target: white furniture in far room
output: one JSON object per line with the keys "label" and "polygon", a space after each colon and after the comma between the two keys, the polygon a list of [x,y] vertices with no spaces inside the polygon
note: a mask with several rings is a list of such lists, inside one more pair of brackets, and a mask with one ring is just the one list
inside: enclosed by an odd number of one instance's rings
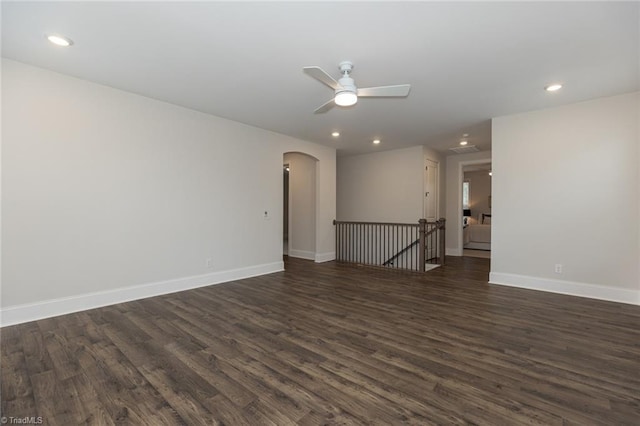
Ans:
{"label": "white furniture in far room", "polygon": [[470,224],[464,227],[463,231],[464,245],[464,249],[491,250],[491,214],[482,213],[480,216],[477,224]]}

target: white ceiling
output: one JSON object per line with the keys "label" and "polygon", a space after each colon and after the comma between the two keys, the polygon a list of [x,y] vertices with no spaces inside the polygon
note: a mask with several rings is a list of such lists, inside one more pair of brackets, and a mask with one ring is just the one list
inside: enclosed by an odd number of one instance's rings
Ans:
{"label": "white ceiling", "polygon": [[[640,4],[603,2],[468,2],[342,2],[338,3],[222,2],[63,2],[2,2],[2,56],[310,141],[337,147],[345,155],[425,144],[443,152],[456,145],[464,132],[482,150],[490,149],[490,118],[632,91],[640,90]],[[313,110],[332,97],[331,90],[302,72],[302,66],[317,65],[338,77],[337,64],[344,59],[355,63],[353,76],[360,87],[408,83],[413,85],[408,99],[361,99],[354,108],[335,108],[325,114],[314,115]],[[76,43],[70,48],[57,48],[46,41],[45,34],[54,32],[70,37]],[[542,87],[557,80],[565,85],[559,93],[546,93]],[[329,135],[335,129],[342,133],[338,141]],[[373,137],[383,139],[378,147],[371,144]]]}

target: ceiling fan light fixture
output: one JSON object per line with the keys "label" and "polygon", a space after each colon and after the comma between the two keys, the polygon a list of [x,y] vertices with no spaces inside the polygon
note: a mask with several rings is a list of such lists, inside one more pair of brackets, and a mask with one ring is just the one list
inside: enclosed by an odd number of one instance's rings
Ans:
{"label": "ceiling fan light fixture", "polygon": [[344,91],[337,93],[334,100],[336,105],[341,106],[351,106],[357,103],[358,98],[356,93],[348,91]]}

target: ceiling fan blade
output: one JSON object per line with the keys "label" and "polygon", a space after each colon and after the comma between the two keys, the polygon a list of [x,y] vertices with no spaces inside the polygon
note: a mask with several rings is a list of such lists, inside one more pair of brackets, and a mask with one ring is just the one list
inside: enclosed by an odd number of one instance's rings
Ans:
{"label": "ceiling fan blade", "polygon": [[326,85],[331,88],[335,90],[341,87],[340,84],[327,73],[319,67],[315,66],[311,66],[309,67],[304,67],[303,70],[306,74],[318,80]]}
{"label": "ceiling fan blade", "polygon": [[410,89],[410,84],[401,84],[403,85],[379,86],[380,87],[359,88],[357,91],[357,95],[360,97],[404,97],[408,96]]}
{"label": "ceiling fan blade", "polygon": [[331,99],[314,111],[315,114],[324,113],[326,112],[335,106],[335,102],[334,99]]}

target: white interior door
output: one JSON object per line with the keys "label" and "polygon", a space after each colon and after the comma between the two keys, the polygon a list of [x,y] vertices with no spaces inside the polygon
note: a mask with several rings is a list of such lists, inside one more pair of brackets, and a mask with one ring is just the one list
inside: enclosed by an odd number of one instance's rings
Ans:
{"label": "white interior door", "polygon": [[425,188],[424,211],[424,218],[431,222],[438,220],[438,163],[427,158],[425,161]]}
{"label": "white interior door", "polygon": [[[425,187],[424,210],[424,218],[429,222],[435,222],[438,218],[438,190],[439,186],[438,177],[438,163],[429,159],[425,159]],[[431,239],[427,242],[426,259],[428,260],[437,256],[437,251],[439,246],[438,241],[439,236],[438,234],[435,240]]]}

